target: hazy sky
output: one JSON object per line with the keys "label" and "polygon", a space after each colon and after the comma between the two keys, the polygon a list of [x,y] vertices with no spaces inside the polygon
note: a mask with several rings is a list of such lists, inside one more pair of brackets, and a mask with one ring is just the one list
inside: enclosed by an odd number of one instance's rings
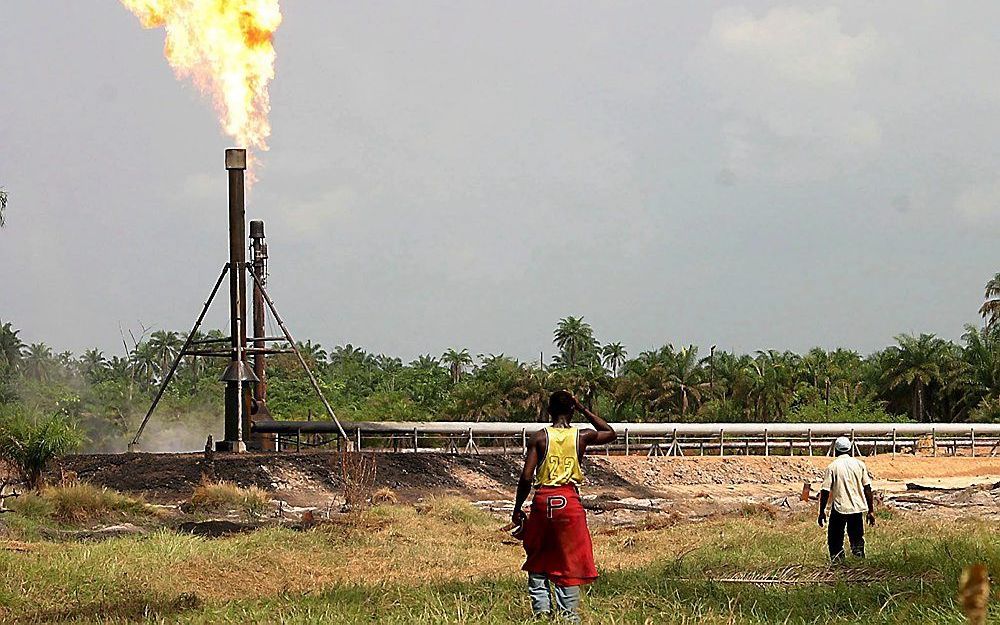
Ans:
{"label": "hazy sky", "polygon": [[[722,2],[337,2],[283,1],[284,21],[276,35],[279,67],[271,90],[273,134],[247,216],[265,219],[271,254],[271,290],[294,333],[329,347],[346,342],[408,358],[453,347],[532,358],[552,352],[551,331],[560,316],[584,315],[604,341],[622,340],[633,354],[668,342],[744,350],[843,345],[866,351],[888,344],[895,333],[926,331],[956,339],[976,315],[985,281],[1000,268],[1000,74],[999,5],[993,2],[726,3]],[[10,193],[7,228],[0,232],[0,319],[13,322],[27,342],[44,340],[57,349],[120,351],[119,326],[188,329],[226,258],[226,177],[222,156],[227,145],[209,103],[188,84],[177,81],[162,55],[163,31],[145,31],[117,1],[0,0],[0,182]],[[223,327],[225,302],[221,300],[209,323]]]}

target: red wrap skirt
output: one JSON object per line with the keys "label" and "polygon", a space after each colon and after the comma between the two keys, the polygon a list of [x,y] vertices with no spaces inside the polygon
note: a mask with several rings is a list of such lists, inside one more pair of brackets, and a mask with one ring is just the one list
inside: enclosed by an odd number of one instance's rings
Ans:
{"label": "red wrap skirt", "polygon": [[577,586],[594,581],[598,576],[594,561],[591,538],[586,522],[586,516],[576,486],[570,484],[556,487],[539,487],[534,494],[529,516],[525,524],[523,543],[527,558],[521,570],[533,573],[544,574],[554,583],[560,586]]}

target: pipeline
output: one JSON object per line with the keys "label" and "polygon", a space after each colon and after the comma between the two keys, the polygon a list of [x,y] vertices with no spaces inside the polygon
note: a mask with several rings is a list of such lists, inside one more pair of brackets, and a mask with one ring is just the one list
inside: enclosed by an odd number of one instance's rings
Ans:
{"label": "pipeline", "polygon": [[[805,437],[810,435],[823,438],[841,436],[886,437],[895,435],[909,438],[929,435],[952,436],[969,436],[973,434],[992,437],[1000,436],[1000,424],[910,423],[779,423],[771,424],[745,423],[612,423],[612,427],[619,433],[626,431],[644,436],[712,437],[727,436],[763,436],[767,434],[778,437]],[[472,422],[353,422],[343,421],[343,429],[349,432],[360,430],[367,434],[411,434],[415,431],[421,434],[467,434],[471,431],[474,436],[512,436],[525,432],[529,435],[551,424],[545,423]],[[276,421],[254,425],[254,432],[292,434],[296,432],[309,433],[339,433],[338,425],[331,421]],[[574,424],[579,427],[588,427],[584,424]]]}

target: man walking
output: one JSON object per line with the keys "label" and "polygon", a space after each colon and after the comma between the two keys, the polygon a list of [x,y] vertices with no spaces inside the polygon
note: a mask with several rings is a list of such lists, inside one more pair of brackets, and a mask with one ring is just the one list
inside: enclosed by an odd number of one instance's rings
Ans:
{"label": "man walking", "polygon": [[850,455],[853,445],[847,437],[838,437],[834,443],[835,459],[826,469],[820,495],[818,523],[822,528],[827,519],[826,510],[828,502],[832,501],[832,509],[830,515],[828,529],[828,546],[832,561],[841,562],[845,559],[844,544],[845,527],[849,538],[852,554],[860,558],[865,558],[864,541],[864,514],[867,510],[867,520],[870,526],[875,526],[874,502],[871,477],[864,463]]}
{"label": "man walking", "polygon": [[[606,444],[616,440],[616,434],[606,421],[585,407],[569,391],[561,390],[550,395],[548,410],[553,424],[535,433],[530,440],[523,468],[518,484],[512,522],[516,526],[523,526],[523,543],[527,557],[522,569],[528,573],[528,587],[534,616],[549,616],[552,612],[550,591],[554,594],[557,611],[561,616],[577,621],[581,585],[594,581],[597,576],[591,540],[578,490],[583,478],[580,462],[588,446]],[[570,425],[574,410],[580,411],[595,429],[577,429]],[[527,521],[522,507],[533,485],[536,489]]]}

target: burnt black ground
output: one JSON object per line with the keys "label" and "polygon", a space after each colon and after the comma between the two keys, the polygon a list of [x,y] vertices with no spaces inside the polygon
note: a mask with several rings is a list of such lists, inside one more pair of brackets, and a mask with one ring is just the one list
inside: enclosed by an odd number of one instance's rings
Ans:
{"label": "burnt black ground", "polygon": [[[60,472],[74,472],[78,479],[126,493],[139,494],[152,501],[173,501],[190,496],[191,490],[204,479],[230,481],[242,487],[257,486],[271,491],[283,476],[293,475],[297,478],[286,486],[291,492],[297,489],[338,491],[342,489],[339,452],[314,451],[299,453],[277,453],[215,454],[210,462],[200,453],[179,454],[159,453],[83,454],[66,456],[52,469],[50,477],[58,481]],[[405,496],[438,491],[476,491],[460,474],[481,476],[486,484],[514,489],[523,459],[517,454],[452,455],[432,452],[420,453],[374,453],[377,470],[375,486],[392,488]],[[609,469],[588,459],[584,465],[590,485],[639,492],[645,490],[636,487]]]}

